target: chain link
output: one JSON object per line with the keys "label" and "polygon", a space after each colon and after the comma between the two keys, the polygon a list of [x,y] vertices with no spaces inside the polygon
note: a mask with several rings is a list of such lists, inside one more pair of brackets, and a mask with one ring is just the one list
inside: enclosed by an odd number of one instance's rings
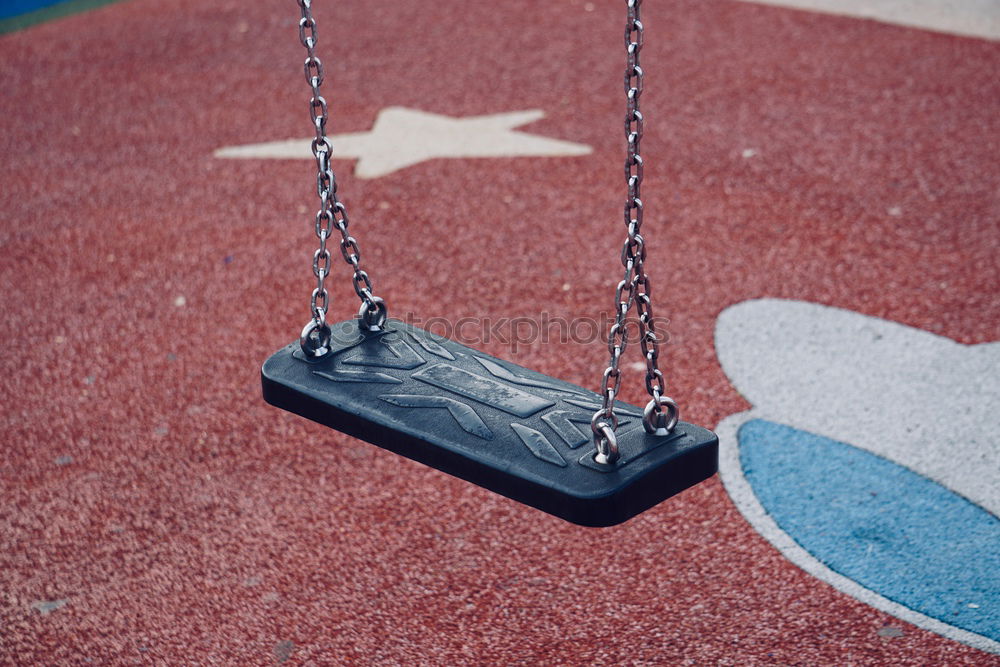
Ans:
{"label": "chain link", "polygon": [[[644,74],[640,62],[644,31],[640,16],[641,0],[627,0],[627,18],[625,31],[626,63],[624,79],[626,110],[624,125],[627,147],[624,171],[628,191],[623,213],[628,235],[620,253],[624,274],[616,289],[616,317],[609,333],[608,347],[610,360],[601,380],[602,407],[594,414],[591,423],[599,461],[611,464],[619,457],[615,435],[619,420],[613,409],[621,384],[620,360],[628,344],[627,316],[634,304],[638,315],[640,345],[647,364],[646,389],[652,399],[644,411],[643,425],[649,433],[672,430],[677,421],[677,406],[665,393],[664,376],[658,367],[659,345],[652,309],[650,283],[645,271],[646,247],[640,232],[643,218],[641,187],[643,179],[643,161],[640,151],[644,119],[639,106],[644,84]],[[369,328],[382,328],[388,313],[383,300],[374,295],[370,276],[361,268],[360,251],[356,239],[348,234],[349,219],[345,207],[337,198],[337,182],[330,163],[332,148],[326,134],[329,106],[320,91],[324,76],[322,61],[315,55],[316,22],[311,13],[311,0],[297,0],[300,8],[299,37],[307,52],[304,68],[305,78],[311,89],[310,112],[316,134],[310,146],[317,165],[317,193],[321,203],[315,219],[315,233],[320,242],[311,263],[317,283],[310,300],[311,320],[305,327],[300,342],[308,355],[321,356],[328,350],[330,330],[326,320],[329,304],[325,281],[330,272],[331,254],[326,244],[334,227],[341,233],[340,250],[343,260],[354,268],[353,287],[362,302],[359,316]]]}
{"label": "chain link", "polygon": [[614,402],[618,396],[621,382],[620,360],[628,344],[627,316],[634,303],[639,321],[639,341],[647,366],[645,386],[652,399],[644,412],[643,424],[648,433],[672,430],[677,420],[677,406],[665,393],[664,375],[658,368],[659,343],[652,311],[650,282],[645,272],[646,246],[640,231],[644,212],[641,196],[644,168],[640,147],[643,136],[644,118],[640,110],[640,100],[644,87],[644,72],[640,64],[640,53],[643,47],[644,29],[640,16],[641,0],[627,0],[627,17],[625,30],[626,62],[624,77],[626,104],[624,127],[627,148],[624,169],[627,191],[624,213],[627,237],[620,253],[624,274],[616,289],[616,318],[609,332],[608,346],[610,361],[603,375],[601,387],[602,407],[593,416],[591,424],[599,460],[612,464],[617,457],[617,444],[613,435],[619,422],[614,410]]}
{"label": "chain link", "polygon": [[348,234],[349,220],[345,206],[338,198],[336,178],[331,165],[332,147],[326,135],[326,127],[329,116],[328,103],[321,94],[324,72],[322,61],[314,54],[317,41],[316,23],[311,11],[312,0],[297,0],[301,15],[298,26],[300,41],[308,54],[304,62],[305,79],[311,90],[309,105],[315,135],[311,143],[311,151],[316,161],[317,171],[316,183],[320,206],[315,218],[315,234],[320,243],[313,256],[312,270],[317,282],[310,299],[311,319],[303,331],[300,343],[305,353],[314,357],[323,356],[329,349],[330,330],[327,320],[329,297],[325,284],[331,268],[331,253],[326,245],[335,227],[340,233],[340,252],[345,262],[352,266],[354,290],[363,303],[359,315],[365,325],[373,329],[382,328],[388,313],[383,300],[374,295],[370,277],[361,267],[361,254],[356,239]]}

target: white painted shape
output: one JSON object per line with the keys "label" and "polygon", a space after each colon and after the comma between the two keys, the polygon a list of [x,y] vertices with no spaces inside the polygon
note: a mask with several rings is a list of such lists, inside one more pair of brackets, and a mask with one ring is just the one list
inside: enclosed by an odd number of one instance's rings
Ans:
{"label": "white painted shape", "polygon": [[[545,117],[542,110],[531,110],[462,118],[456,118],[403,107],[391,107],[381,110],[371,131],[330,136],[336,158],[358,158],[355,174],[358,178],[373,179],[434,158],[535,157],[577,156],[592,153],[592,148],[586,145],[522,132],[513,129]],[[221,148],[213,154],[221,158],[293,159],[310,157],[310,138]]]}
{"label": "white painted shape", "polygon": [[1000,345],[995,343],[969,346],[921,330],[855,312],[802,301],[763,299],[743,302],[726,309],[716,321],[716,351],[723,368],[737,390],[753,405],[755,416],[854,445],[895,462],[940,483],[996,515],[1000,515]]}
{"label": "white painted shape", "polygon": [[799,545],[794,539],[781,529],[760,503],[744,475],[740,462],[737,435],[740,426],[748,420],[761,417],[753,410],[728,416],[715,429],[720,441],[719,472],[725,488],[739,510],[752,526],[790,561],[811,575],[827,583],[836,589],[875,608],[920,627],[987,652],[1000,654],[1000,643],[989,638],[948,624],[913,610],[889,599],[832,570]]}
{"label": "white painted shape", "polygon": [[875,20],[881,22],[959,35],[984,38],[993,40],[1000,39],[1000,1],[996,0],[743,0],[749,2]]}

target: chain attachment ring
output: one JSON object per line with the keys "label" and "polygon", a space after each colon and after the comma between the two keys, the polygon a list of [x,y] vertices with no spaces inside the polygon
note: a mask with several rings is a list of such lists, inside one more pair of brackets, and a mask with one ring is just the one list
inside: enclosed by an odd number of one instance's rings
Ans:
{"label": "chain attachment ring", "polygon": [[594,456],[594,461],[599,464],[604,465],[612,465],[619,459],[620,455],[617,440],[614,429],[607,422],[601,422],[596,425],[594,440],[597,450]]}
{"label": "chain attachment ring", "polygon": [[358,318],[366,329],[370,331],[379,331],[383,329],[388,316],[387,308],[382,298],[372,295],[368,291],[366,300],[362,304],[358,313]]}
{"label": "chain attachment ring", "polygon": [[679,420],[679,409],[675,401],[671,397],[659,396],[659,406],[656,398],[649,401],[644,410],[642,422],[647,433],[657,435],[666,435],[673,431]]}
{"label": "chain attachment ring", "polygon": [[304,327],[300,336],[299,343],[302,350],[307,359],[314,360],[319,360],[331,352],[332,331],[327,323],[324,322],[320,323],[315,319],[309,321]]}

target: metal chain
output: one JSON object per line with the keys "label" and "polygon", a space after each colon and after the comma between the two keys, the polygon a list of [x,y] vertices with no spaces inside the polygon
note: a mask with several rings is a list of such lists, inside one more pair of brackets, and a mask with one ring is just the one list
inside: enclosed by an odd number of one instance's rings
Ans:
{"label": "metal chain", "polygon": [[311,320],[302,331],[300,343],[304,353],[311,358],[320,358],[330,351],[331,330],[327,321],[329,298],[325,283],[331,267],[331,253],[326,245],[334,226],[341,233],[340,251],[344,261],[353,267],[353,288],[362,302],[358,316],[366,327],[373,330],[381,329],[387,317],[387,309],[382,299],[374,295],[370,277],[360,266],[360,252],[356,239],[348,233],[349,220],[345,206],[337,197],[337,182],[331,166],[332,147],[326,135],[326,126],[329,116],[327,102],[321,93],[324,71],[322,61],[314,54],[317,41],[316,23],[311,11],[312,0],[297,0],[302,14],[298,25],[300,41],[308,53],[304,63],[305,78],[311,89],[310,112],[315,132],[311,148],[317,167],[317,192],[321,205],[315,217],[315,232],[320,244],[313,256],[312,269],[317,284],[310,297]]}
{"label": "metal chain", "polygon": [[608,348],[611,360],[602,377],[602,407],[593,416],[591,423],[598,462],[612,464],[619,456],[615,432],[619,423],[614,411],[614,403],[619,392],[621,380],[620,360],[628,344],[627,316],[634,303],[639,317],[640,346],[647,363],[645,384],[651,400],[644,410],[643,425],[647,433],[667,433],[677,424],[678,410],[674,401],[665,395],[664,375],[658,368],[659,343],[652,311],[650,282],[645,272],[646,247],[640,232],[643,218],[643,205],[641,194],[644,167],[640,149],[643,134],[644,118],[640,110],[640,99],[644,85],[644,73],[640,63],[640,53],[643,45],[644,29],[640,16],[641,0],[627,0],[627,17],[625,30],[626,62],[624,85],[626,96],[626,111],[624,125],[627,147],[624,171],[628,191],[623,213],[628,234],[620,255],[625,274],[616,289],[616,317],[609,333]]}

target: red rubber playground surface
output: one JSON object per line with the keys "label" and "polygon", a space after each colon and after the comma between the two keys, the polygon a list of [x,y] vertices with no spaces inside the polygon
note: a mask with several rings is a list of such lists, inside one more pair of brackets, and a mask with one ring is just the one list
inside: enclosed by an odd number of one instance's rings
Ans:
{"label": "red rubber playground surface", "polygon": [[[0,662],[7,664],[307,664],[1000,665],[998,657],[908,623],[833,589],[787,560],[746,522],[716,477],[613,529],[582,529],[268,406],[260,398],[259,364],[296,335],[308,317],[314,174],[309,160],[219,159],[212,154],[221,147],[305,137],[310,133],[295,3],[134,0],[49,22],[0,37],[3,158],[0,162],[0,285],[3,289],[0,496]],[[855,19],[718,0],[645,3],[646,233],[658,315],[670,317],[667,380],[686,420],[712,427],[747,406],[721,369],[712,344],[716,318],[725,307],[762,296],[801,299],[883,318],[972,344],[1000,339],[997,170],[1000,44]],[[333,133],[366,132],[384,107],[403,107],[456,117],[542,109],[546,116],[522,131],[592,146],[588,156],[431,159],[377,178],[356,178],[351,159],[333,163],[368,268],[394,316],[504,318],[593,316],[611,309],[622,237],[622,3],[401,1],[318,3],[316,10]],[[607,355],[602,341],[510,344],[491,339],[474,347],[595,390]],[[332,279],[333,312],[342,320],[358,311],[345,266],[337,264]],[[624,400],[643,405],[641,371],[626,368]]]}

